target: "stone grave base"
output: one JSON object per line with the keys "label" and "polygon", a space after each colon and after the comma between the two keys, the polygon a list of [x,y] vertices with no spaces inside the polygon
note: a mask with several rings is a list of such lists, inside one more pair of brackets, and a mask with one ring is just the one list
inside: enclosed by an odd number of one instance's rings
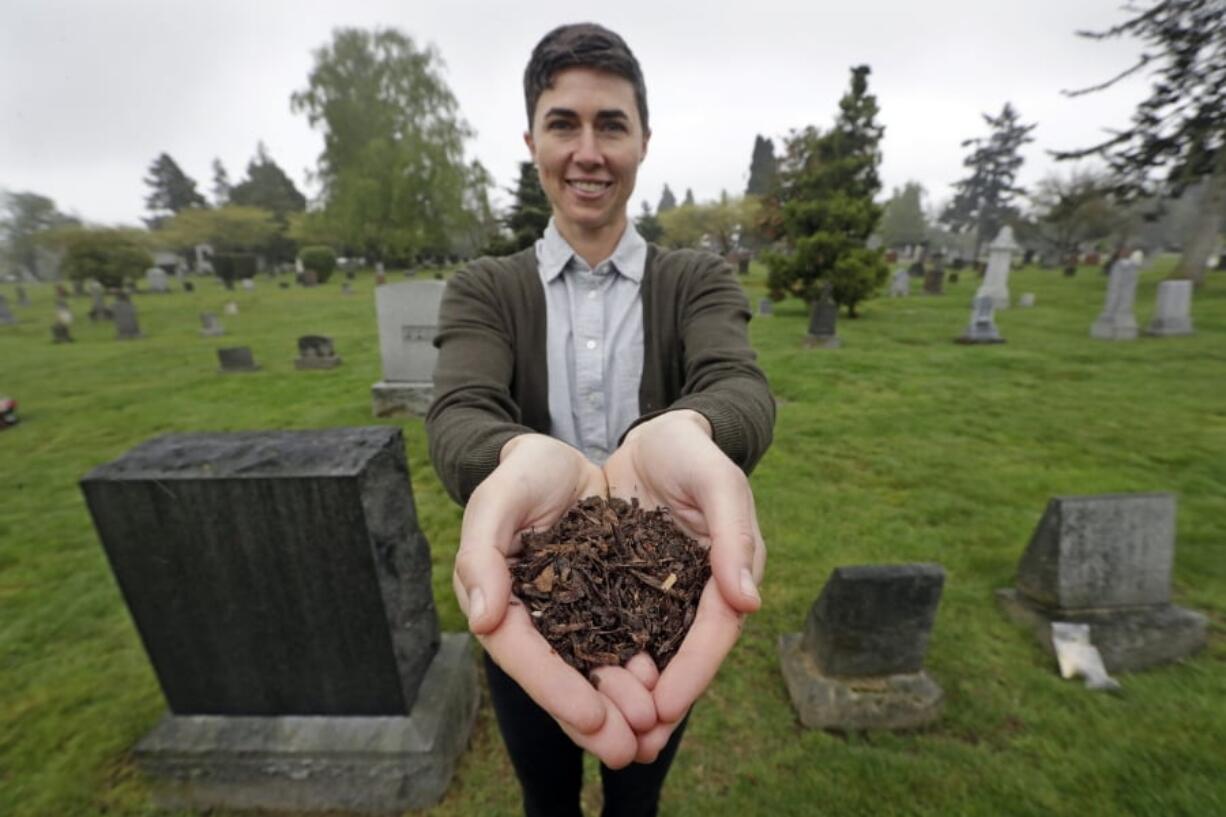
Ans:
{"label": "stone grave base", "polygon": [[1030,629],[1044,650],[1054,655],[1051,637],[1051,622],[1058,621],[1090,624],[1090,641],[1099,651],[1107,670],[1111,672],[1133,671],[1179,660],[1196,652],[1206,645],[1207,618],[1202,614],[1169,604],[1137,608],[1066,611],[1053,611],[1036,603],[1014,588],[996,590],[997,602],[1011,620]]}
{"label": "stone grave base", "polygon": [[826,349],[836,349],[842,346],[841,340],[837,336],[821,337],[810,335],[806,335],[804,343],[805,348],[811,349],[815,348]]}
{"label": "stone grave base", "polygon": [[135,747],[137,765],[151,778],[155,805],[161,809],[243,809],[294,812],[336,811],[366,814],[397,814],[409,809],[427,808],[440,802],[471,733],[479,697],[476,665],[469,647],[472,638],[467,633],[445,634],[424,679],[410,716],[362,717],[314,716],[253,717],[168,715]]}
{"label": "stone grave base", "polygon": [[387,381],[381,381],[372,386],[373,408],[374,417],[405,416],[425,416],[433,399],[433,383],[414,383]]}
{"label": "stone grave base", "polygon": [[1091,338],[1107,340],[1132,340],[1138,338],[1138,330],[1136,324],[1117,324],[1098,320],[1092,327],[1090,332]]}
{"label": "stone grave base", "polygon": [[222,374],[237,373],[247,373],[260,371],[262,367],[257,364],[250,366],[240,366],[222,367],[218,369],[218,372]]}
{"label": "stone grave base", "polygon": [[926,672],[859,678],[828,677],[822,674],[811,657],[802,647],[802,633],[781,635],[779,649],[782,669],[789,696],[802,724],[810,728],[856,731],[867,730],[897,730],[921,727],[940,718],[944,692]]}
{"label": "stone grave base", "polygon": [[1002,344],[1006,342],[1004,338],[1000,337],[962,335],[953,341],[958,344],[967,345],[994,344]]}
{"label": "stone grave base", "polygon": [[342,359],[338,355],[333,357],[300,357],[295,359],[294,364],[296,369],[301,370],[331,369],[341,365]]}
{"label": "stone grave base", "polygon": [[1153,319],[1145,331],[1146,336],[1164,337],[1193,335],[1194,331],[1190,319],[1168,320]]}

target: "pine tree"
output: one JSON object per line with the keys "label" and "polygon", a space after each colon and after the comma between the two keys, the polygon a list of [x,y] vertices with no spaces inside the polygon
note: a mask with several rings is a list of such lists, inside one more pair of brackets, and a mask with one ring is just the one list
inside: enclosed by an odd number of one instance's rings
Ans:
{"label": "pine tree", "polygon": [[790,294],[813,304],[818,299],[825,281],[831,284],[834,301],[846,307],[850,316],[855,318],[857,305],[882,285],[888,273],[880,250],[869,250],[865,244],[880,220],[882,208],[873,201],[881,186],[877,171],[881,158],[879,147],[884,128],[875,121],[879,111],[875,96],[868,93],[869,66],[864,65],[851,68],[851,87],[839,102],[839,112],[833,129],[822,134],[813,125],[792,133],[786,140],[778,190],[765,199],[764,227],[776,238],[785,239],[788,250],[765,255],[769,269],[768,286],[774,298]]}
{"label": "pine tree", "polygon": [[746,194],[762,196],[767,195],[778,181],[778,162],[775,155],[773,142],[769,139],[756,134],[751,162]]}
{"label": "pine tree", "polygon": [[1096,40],[1133,36],[1145,44],[1138,63],[1101,85],[1065,93],[1074,97],[1106,89],[1152,63],[1157,66],[1150,96],[1138,105],[1129,128],[1112,131],[1109,139],[1086,149],[1053,153],[1061,161],[1099,155],[1120,178],[1116,191],[1133,201],[1151,193],[1177,199],[1186,188],[1203,179],[1208,182],[1199,216],[1184,242],[1184,252],[1173,276],[1191,279],[1199,285],[1204,282],[1206,262],[1217,241],[1222,213],[1226,211],[1226,0],[1162,0],[1146,7],[1124,6],[1136,15],[1104,31],[1079,31],[1077,35]]}
{"label": "pine tree", "polygon": [[657,216],[674,209],[677,205],[675,196],[667,184],[665,184],[662,193],[661,197],[656,209]]}
{"label": "pine tree", "polygon": [[513,192],[514,200],[505,223],[513,235],[513,247],[511,251],[517,251],[533,245],[543,235],[552,214],[551,205],[540,183],[537,168],[531,161],[520,162],[520,172],[516,188]]}
{"label": "pine tree", "polygon": [[635,222],[637,231],[647,241],[651,243],[658,243],[663,236],[664,230],[656,216],[652,212],[648,201],[642,200],[642,212]]}
{"label": "pine tree", "polygon": [[248,164],[245,179],[230,189],[229,201],[234,204],[258,207],[271,211],[282,223],[289,213],[303,211],[306,207],[306,199],[285,172],[271,159],[264,144],[259,142],[255,156]]}
{"label": "pine tree", "polygon": [[1036,124],[1023,125],[1011,103],[1005,103],[999,116],[982,115],[991,130],[989,137],[963,140],[962,146],[973,148],[962,164],[972,171],[970,175],[954,184],[955,197],[941,214],[941,221],[956,232],[971,230],[974,236],[974,258],[978,258],[980,245],[995,236],[1000,228],[1016,211],[1012,204],[1014,196],[1024,195],[1026,191],[1016,184],[1016,176],[1024,161],[1019,148],[1034,140],[1030,134]]}
{"label": "pine tree", "polygon": [[224,206],[229,203],[231,188],[231,184],[226,169],[219,158],[215,158],[212,165],[213,173],[213,182],[212,193],[215,206],[220,207]]}
{"label": "pine tree", "polygon": [[696,202],[693,194],[691,189],[687,187],[685,197],[683,201],[682,206],[694,206]]}
{"label": "pine tree", "polygon": [[149,221],[153,224],[159,223],[167,217],[190,207],[207,207],[204,197],[196,189],[196,182],[189,177],[167,153],[162,153],[150,164],[149,175],[143,180],[152,190],[146,198],[146,207],[153,216]]}
{"label": "pine tree", "polygon": [[928,227],[922,204],[924,189],[919,183],[910,181],[900,190],[896,188],[890,200],[886,203],[879,231],[883,245],[887,247],[898,247],[906,245],[920,245],[926,240]]}

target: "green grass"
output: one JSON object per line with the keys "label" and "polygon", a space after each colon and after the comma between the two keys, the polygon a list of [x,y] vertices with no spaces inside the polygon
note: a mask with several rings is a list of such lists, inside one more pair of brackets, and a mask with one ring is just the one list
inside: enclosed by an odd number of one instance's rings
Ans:
{"label": "green grass", "polygon": [[[997,313],[1004,346],[967,348],[950,342],[964,330],[976,281],[968,274],[943,297],[870,301],[858,321],[840,320],[841,350],[804,350],[805,315],[799,303],[780,303],[776,316],[752,322],[753,340],[781,403],[774,444],[752,479],[769,554],[763,611],[748,621],[743,638],[698,706],[664,795],[665,815],[1226,815],[1226,276],[1213,275],[1193,305],[1196,336],[1117,343],[1092,341],[1087,330],[1101,307],[1106,280],[1089,268],[1070,280],[1048,270],[1015,271],[1010,290],[1036,292],[1037,307]],[[314,428],[373,424],[370,387],[380,376],[370,276],[364,275],[351,298],[339,297],[337,280],[320,289],[281,291],[262,278],[256,291],[227,293],[206,280],[195,293],[136,298],[145,340],[119,342],[111,326],[88,324],[88,299],[73,299],[75,345],[50,344],[53,294],[35,286],[17,327],[0,327],[0,391],[20,399],[23,424],[0,434],[0,815],[152,815],[147,785],[133,767],[128,751],[164,711],[161,694],[93,530],[76,482],[84,473],[154,435],[170,431]],[[1180,495],[1174,598],[1211,616],[1210,648],[1180,665],[1123,676],[1124,694],[1106,697],[1059,678],[1052,659],[998,613],[991,593],[1007,583],[1049,496],[1157,489]],[[832,568],[847,563],[939,561],[949,574],[926,665],[948,696],[940,724],[914,734],[837,735],[798,727],[775,658],[778,635],[796,630]],[[485,701],[475,734],[437,816],[518,814],[517,787]],[[461,518],[429,468],[421,421],[403,421],[416,501],[434,556],[434,587],[445,630],[463,627],[448,581]],[[291,366],[298,334],[333,335],[345,365],[331,372],[297,372]],[[263,371],[244,375],[217,375],[216,347],[249,344]],[[229,297],[241,304],[222,338],[199,338],[197,312],[219,310]],[[1151,311],[1161,270],[1145,273],[1136,300],[1142,325]],[[753,302],[762,294],[761,269],[746,281]]]}

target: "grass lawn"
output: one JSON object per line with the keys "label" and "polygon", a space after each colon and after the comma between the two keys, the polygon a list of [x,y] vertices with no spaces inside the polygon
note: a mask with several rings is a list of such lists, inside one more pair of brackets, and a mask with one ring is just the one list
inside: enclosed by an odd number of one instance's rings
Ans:
{"label": "grass lawn", "polygon": [[[967,273],[940,298],[879,299],[864,305],[860,320],[840,320],[841,350],[805,350],[803,306],[789,301],[752,325],[753,340],[780,404],[774,444],[752,479],[769,554],[762,612],[748,620],[743,638],[697,708],[664,795],[663,814],[682,815],[1226,815],[1226,276],[1215,272],[1192,306],[1196,336],[1112,343],[1087,336],[1104,298],[1105,278],[1087,267],[1073,279],[1029,267],[1012,275],[1011,291],[1037,293],[1037,307],[997,313],[1005,345],[967,348],[950,342],[966,327],[976,280]],[[18,398],[23,423],[0,436],[0,816],[152,815],[147,789],[128,752],[164,713],[162,696],[91,525],[77,482],[86,472],[156,434],[194,430],[303,429],[374,424],[369,395],[380,369],[370,274],[342,298],[338,278],[321,288],[282,290],[261,277],[256,291],[227,293],[207,279],[193,292],[135,298],[145,339],[119,342],[110,324],[89,324],[87,298],[73,298],[75,344],[50,344],[51,288],[31,286],[32,307],[13,307],[22,323],[0,329],[0,392]],[[996,610],[992,590],[1010,584],[1018,558],[1051,495],[1161,490],[1180,495],[1174,600],[1210,616],[1210,647],[1183,664],[1122,676],[1122,695],[1095,694],[1057,676],[1054,660]],[[779,634],[796,631],[832,568],[842,564],[939,561],[948,575],[926,665],[946,692],[945,717],[934,727],[911,734],[837,735],[798,727],[775,657]],[[517,788],[485,699],[474,736],[437,816],[518,814]],[[418,513],[433,549],[435,590],[444,630],[463,629],[448,579],[461,519],[428,464],[421,420],[404,420],[404,428]],[[345,363],[333,371],[294,371],[295,339],[302,334],[331,334]],[[215,348],[249,344],[262,372],[218,375]],[[231,297],[241,305],[222,338],[200,338],[198,312],[217,311]],[[1143,274],[1136,302],[1142,327],[1151,315],[1162,265]],[[745,282],[752,302],[762,296],[762,270]]]}

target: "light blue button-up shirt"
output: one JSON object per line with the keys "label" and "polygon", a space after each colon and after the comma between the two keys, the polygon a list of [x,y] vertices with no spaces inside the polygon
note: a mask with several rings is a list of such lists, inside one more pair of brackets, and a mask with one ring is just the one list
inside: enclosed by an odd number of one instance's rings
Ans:
{"label": "light blue button-up shirt", "polygon": [[639,391],[643,362],[643,319],[640,287],[647,259],[647,243],[629,223],[611,256],[592,268],[569,246],[552,221],[535,247],[539,273],[545,291],[547,318],[546,344],[551,435],[578,448],[594,463],[603,465],[622,435],[639,416]]}

